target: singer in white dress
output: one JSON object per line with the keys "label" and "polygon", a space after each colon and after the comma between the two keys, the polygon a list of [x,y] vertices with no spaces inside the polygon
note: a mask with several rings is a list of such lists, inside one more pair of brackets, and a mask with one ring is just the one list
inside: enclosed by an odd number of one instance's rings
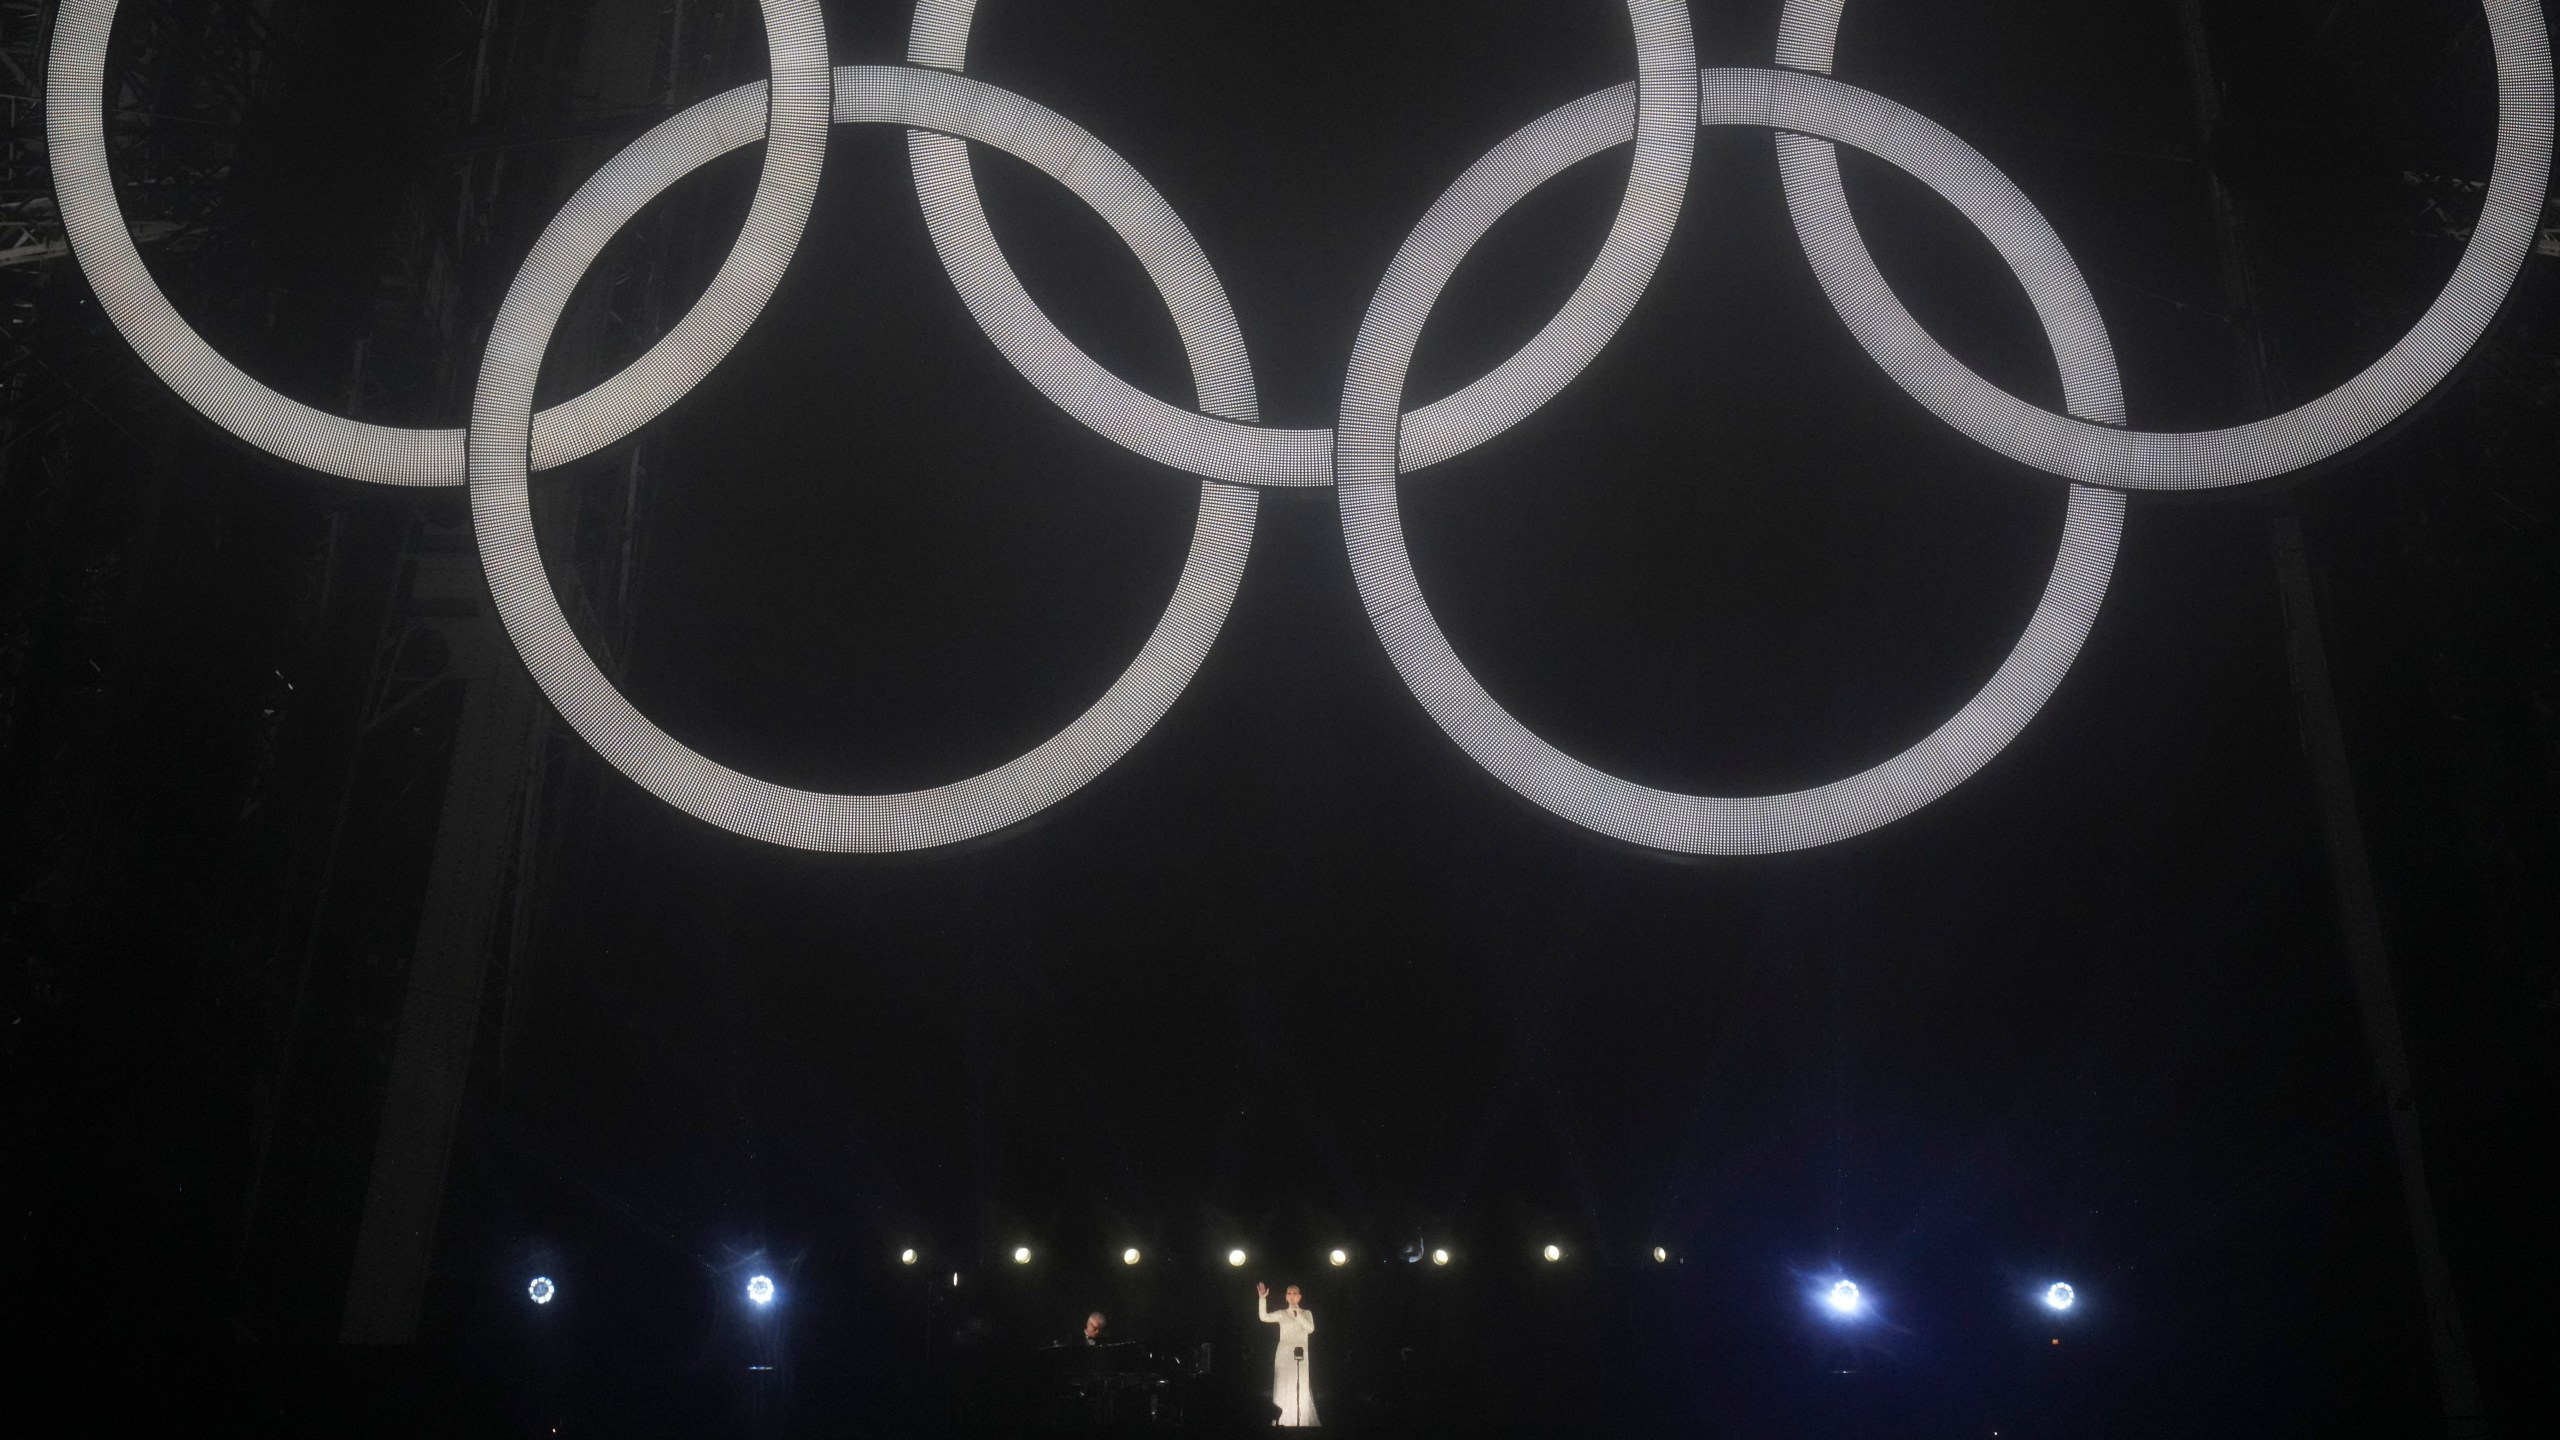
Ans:
{"label": "singer in white dress", "polygon": [[1260,1321],[1278,1326],[1272,1401],[1279,1413],[1275,1423],[1284,1426],[1320,1426],[1313,1393],[1307,1341],[1316,1331],[1313,1313],[1303,1308],[1300,1288],[1291,1284],[1284,1293],[1285,1308],[1275,1311],[1268,1306],[1269,1286],[1257,1283],[1257,1310]]}

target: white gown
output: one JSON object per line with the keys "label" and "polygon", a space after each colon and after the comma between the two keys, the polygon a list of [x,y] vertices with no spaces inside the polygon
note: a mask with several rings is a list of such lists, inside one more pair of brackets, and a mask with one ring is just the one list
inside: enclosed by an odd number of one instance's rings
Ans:
{"label": "white gown", "polygon": [[1308,1338],[1316,1331],[1312,1312],[1302,1308],[1272,1310],[1266,1297],[1257,1297],[1258,1319],[1279,1327],[1272,1400],[1279,1410],[1278,1426],[1320,1426],[1312,1388],[1310,1363],[1305,1357]]}

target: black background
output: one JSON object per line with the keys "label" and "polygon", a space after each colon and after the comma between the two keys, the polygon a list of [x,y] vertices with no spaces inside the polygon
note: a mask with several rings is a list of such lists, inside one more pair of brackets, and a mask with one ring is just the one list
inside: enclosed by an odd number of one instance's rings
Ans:
{"label": "black background", "polygon": [[[1250,1281],[1307,1286],[1329,1419],[1675,1427],[1692,1434],[2427,1434],[2435,1401],[2405,1224],[2300,745],[2266,529],[2273,509],[2306,514],[2329,587],[2340,677],[2476,1357],[2505,1434],[2547,1424],[2549,1217],[2550,986],[2532,857],[2550,855],[2548,522],[2490,540],[2408,538],[2497,422],[2540,438],[2511,468],[2548,467],[2549,414],[2474,373],[2405,431],[2317,477],[2189,499],[2135,498],[2106,610],[2047,711],[1974,781],[1884,831],[1802,855],[1699,862],[1604,842],[1516,800],[1437,733],[1383,658],[1352,588],[1330,492],[1266,494],[1251,567],[1219,645],[1157,732],[1088,789],[1021,828],[943,854],[857,859],[785,853],[703,826],[610,774],[583,791],[457,1147],[422,1360],[377,1371],[325,1356],[368,1155],[360,1125],[289,1134],[264,1204],[310,1231],[243,1281],[236,1193],[170,1197],[216,1151],[171,1028],[142,1022],[184,967],[127,941],[52,959],[76,979],[20,1047],[45,1169],[19,1232],[34,1331],[183,1352],[264,1397],[305,1363],[361,1414],[428,1387],[487,1424],[585,1431],[935,1422],[1099,1305],[1137,1339],[1218,1346],[1222,1403],[1248,1413],[1259,1360]],[[1403,487],[1419,575],[1452,641],[1497,698],[1571,754],[1656,786],[1755,794],[1826,782],[1910,745],[1981,687],[2035,606],[2060,528],[2061,487],[1979,452],[1893,389],[1833,318],[1793,239],[1764,133],[1707,132],[1679,232],[1634,318],[1583,378],[1513,431]],[[873,791],[942,783],[1019,754],[1098,697],[1147,635],[1180,565],[1197,487],[1082,431],[1006,367],[941,276],[894,132],[844,127],[793,272],[735,356],[662,422],[627,687],[644,712],[723,763],[794,786]],[[968,73],[1050,105],[1120,151],[1192,226],[1235,301],[1271,424],[1330,425],[1348,347],[1386,260],[1439,191],[1511,129],[1630,73],[1625,16],[1610,4],[991,4],[979,15]],[[2114,334],[2136,426],[2199,429],[2249,418],[2173,3],[1853,5],[1836,73],[1935,118],[2003,166],[2073,245]],[[2217,160],[2253,221],[2265,325],[2296,401],[2352,375],[2431,300],[2455,252],[2394,230],[2383,195],[2403,167],[2485,174],[2492,104],[2479,46],[2410,56],[2448,106],[2303,62],[2311,19],[2265,3],[2214,9],[2235,118]],[[379,266],[379,218],[433,147],[396,120],[430,20],[323,6],[256,167],[264,271],[296,267],[313,316]],[[1470,257],[1426,330],[1409,404],[1454,391],[1531,336],[1579,281],[1625,183],[1621,148],[1546,185]],[[1013,263],[1067,333],[1144,390],[1187,403],[1182,352],[1142,270],[1100,223],[1045,177],[981,149],[978,172]],[[1888,278],[1958,356],[2046,405],[2060,389],[2020,290],[1950,208],[1878,162],[1850,160],[1850,192]],[[123,792],[224,844],[167,748],[244,714],[216,652],[138,698]],[[452,506],[283,472],[181,418],[156,431],[211,458],[218,508]],[[291,394],[330,404],[326,324],[244,327],[206,331]],[[187,571],[206,594],[127,623],[180,649],[265,562],[219,536]],[[2438,684],[2450,649],[2523,740],[2462,765]],[[1702,64],[1765,63],[1774,4],[1700,7]],[[830,5],[838,61],[898,58],[899,6]],[[669,198],[742,213],[753,148]],[[1861,1325],[1824,1321],[1809,1297],[1844,1273],[1874,1302]],[[414,875],[359,879],[385,912],[416,903]],[[2082,1302],[2058,1325],[2033,1300],[2059,1278]],[[758,1271],[783,1287],[761,1317],[737,1299]],[[595,357],[562,354],[549,389],[592,378]],[[529,1274],[558,1277],[559,1304],[524,1304]]]}

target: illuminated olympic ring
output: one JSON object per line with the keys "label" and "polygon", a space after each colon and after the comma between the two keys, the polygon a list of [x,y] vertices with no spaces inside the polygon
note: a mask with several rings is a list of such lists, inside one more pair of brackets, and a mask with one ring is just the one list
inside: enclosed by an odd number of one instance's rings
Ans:
{"label": "illuminated olympic ring", "polygon": [[[1886,824],[1961,784],[2021,731],[2067,672],[2105,595],[2129,490],[2200,490],[2295,472],[2372,437],[2441,382],[2479,340],[2531,248],[2551,159],[2553,103],[2549,40],[2536,0],[2483,0],[2499,81],[2498,147],[2481,219],[2448,285],[2408,335],[2354,380],[2295,410],[2227,430],[2162,435],[2125,429],[2112,347],[2078,266],[2035,208],[1969,145],[1894,103],[1827,78],[1845,0],[1787,0],[1774,70],[1698,70],[1681,0],[1629,0],[1639,79],[1554,110],[1507,139],[1441,196],[1391,263],[1355,341],[1335,430],[1263,427],[1235,314],[1203,252],[1163,198],[1099,140],[1034,103],[960,76],[976,0],[922,0],[906,67],[829,67],[818,0],[762,0],[772,79],[701,102],[642,135],[587,182],[545,231],[502,305],[484,358],[469,431],[411,431],[337,418],[277,395],[224,360],[177,315],[145,270],[114,196],[103,139],[104,67],[117,0],[62,0],[49,65],[48,132],[65,229],[103,307],[156,374],[215,423],[270,455],[338,476],[397,485],[467,485],[493,596],[527,667],[575,729],[622,772],[670,803],[740,834],[819,851],[888,851],[952,844],[1024,819],[1091,780],[1144,736],[1186,686],[1221,628],[1249,554],[1258,486],[1335,486],[1356,582],[1380,640],[1433,721],[1507,786],[1575,824],[1649,846],[1690,853],[1758,853],[1818,846]],[[527,477],[626,438],[690,390],[733,348],[774,293],[806,227],[830,122],[906,127],[920,203],[946,269],[981,327],[1031,384],[1097,433],[1205,482],[1192,547],[1164,617],[1120,681],[1058,736],[1004,767],[949,786],[894,797],[825,795],[773,785],[716,765],[668,736],[611,687],[575,638],[544,575],[529,512]],[[2059,553],[2041,603],[2013,652],[1980,694],[1913,748],[1862,774],[1796,794],[1723,800],[1654,790],[1603,774],[1530,733],[1482,690],[1436,626],[1402,541],[1396,478],[1479,445],[1535,410],[1585,369],[1631,312],[1662,256],[1687,190],[1697,125],[1773,128],[1791,216],[1824,290],[1862,348],[1923,407],[1989,449],[2072,482]],[[1555,319],[1505,364],[1443,401],[1400,414],[1406,369],[1429,311],[1460,260],[1501,214],[1565,167],[1632,138],[1635,150],[1620,213],[1589,274]],[[1881,279],[1848,208],[1833,145],[1853,144],[1904,169],[1956,205],[2010,263],[2042,322],[2062,376],[2067,414],[2048,413],[1985,382],[1923,332]],[[1198,411],[1143,395],[1085,355],[1032,303],[986,223],[964,141],[1015,153],[1083,197],[1130,245],[1168,304],[1195,374]],[[636,364],[586,394],[536,415],[534,378],[570,294],[605,245],[646,202],[719,155],[766,140],[758,190],[739,241],[696,307]]]}

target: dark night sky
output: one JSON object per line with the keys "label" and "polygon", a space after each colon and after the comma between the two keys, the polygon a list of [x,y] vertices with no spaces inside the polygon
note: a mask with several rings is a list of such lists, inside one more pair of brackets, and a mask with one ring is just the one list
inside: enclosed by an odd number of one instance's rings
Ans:
{"label": "dark night sky", "polygon": [[[1063,1257],[1013,1313],[1061,1331],[1121,1277],[1056,1278],[1128,1242],[1168,1257],[1161,1293],[1107,1293],[1168,1339],[1250,1340],[1210,1255],[1246,1242],[1347,1316],[1339,1346],[1392,1346],[1383,1279],[1333,1278],[1307,1262],[1339,1236],[1369,1261],[1421,1234],[1477,1263],[1469,1302],[1588,1317],[1513,1275],[1548,1237],[1599,1269],[1665,1244],[1685,1258],[1656,1342],[1560,1341],[1559,1386],[1654,1386],[1657,1413],[1721,1433],[1805,1433],[1849,1413],[1905,1434],[1972,1434],[2050,1393],[2072,1433],[2338,1434],[2382,1416],[2413,1434],[2433,1403],[2388,1145],[2354,1008],[2289,681],[2261,490],[2133,505],[2109,602],[2070,678],[2017,744],[1951,796],[1875,834],[1802,855],[1695,863],[1604,842],[1520,802],[1454,749],[1404,690],[1358,605],[1331,492],[1266,494],[1251,568],[1216,651],[1156,732],[1087,790],[1019,829],[950,852],[886,859],[791,854],[709,829],[611,775],[568,815],[573,850],[545,897],[502,1064],[477,1078],[448,1203],[433,1327],[485,1369],[506,1373],[528,1255],[588,1288],[631,1375],[725,1365],[736,1267],[781,1265],[806,1299],[791,1346],[811,1393],[842,1398],[829,1355],[889,1326],[902,1243],[976,1269],[1021,1237]],[[1872,765],[1925,734],[1989,678],[2037,601],[2061,522],[2061,487],[1980,453],[1893,388],[1834,318],[1794,242],[1765,133],[1708,132],[1681,227],[1635,318],[1583,378],[1515,430],[1403,487],[1420,577],[1454,643],[1497,698],[1569,752],[1642,782],[1731,794],[1799,788]],[[1197,486],[1082,431],[1007,368],[941,275],[893,132],[843,128],[800,257],[765,319],[702,390],[659,424],[628,688],[643,710],[720,761],[795,786],[872,791],[941,783],[1009,759],[1091,703],[1145,638],[1180,565]],[[1191,224],[1235,301],[1271,423],[1330,425],[1350,341],[1386,260],[1437,193],[1505,133],[1630,72],[1624,13],[1609,3],[1199,5],[987,3],[969,73],[1050,105],[1121,151]],[[2115,336],[2135,425],[2191,429],[2248,419],[2203,187],[2187,164],[2194,123],[2174,3],[1853,5],[1837,73],[1936,118],[2003,166],[2073,245]],[[1623,148],[1576,167],[1495,227],[1433,316],[1408,403],[1453,391],[1533,334],[1577,282],[1624,185]],[[980,151],[979,176],[1014,263],[1069,336],[1150,392],[1187,401],[1182,352],[1142,270],[1096,218],[1035,171]],[[2044,404],[2060,389],[2021,291],[1952,211],[1902,175],[1855,160],[1850,189],[1887,276],[1957,355]],[[1801,1292],[1839,1266],[1872,1288],[1882,1318],[1857,1345],[1876,1388],[1837,1412]],[[1761,63],[1775,3],[1700,6],[1702,63]],[[839,61],[895,58],[903,8],[842,0],[829,11]],[[2307,395],[2379,352],[2310,328],[2280,333]],[[2081,1287],[2063,1370],[2024,1297],[2050,1277]],[[2385,253],[2365,246],[2414,314],[2442,274]],[[742,205],[754,151],[693,182]],[[2372,458],[2307,483],[2387,487]],[[2485,170],[2487,108],[2454,155]]]}

